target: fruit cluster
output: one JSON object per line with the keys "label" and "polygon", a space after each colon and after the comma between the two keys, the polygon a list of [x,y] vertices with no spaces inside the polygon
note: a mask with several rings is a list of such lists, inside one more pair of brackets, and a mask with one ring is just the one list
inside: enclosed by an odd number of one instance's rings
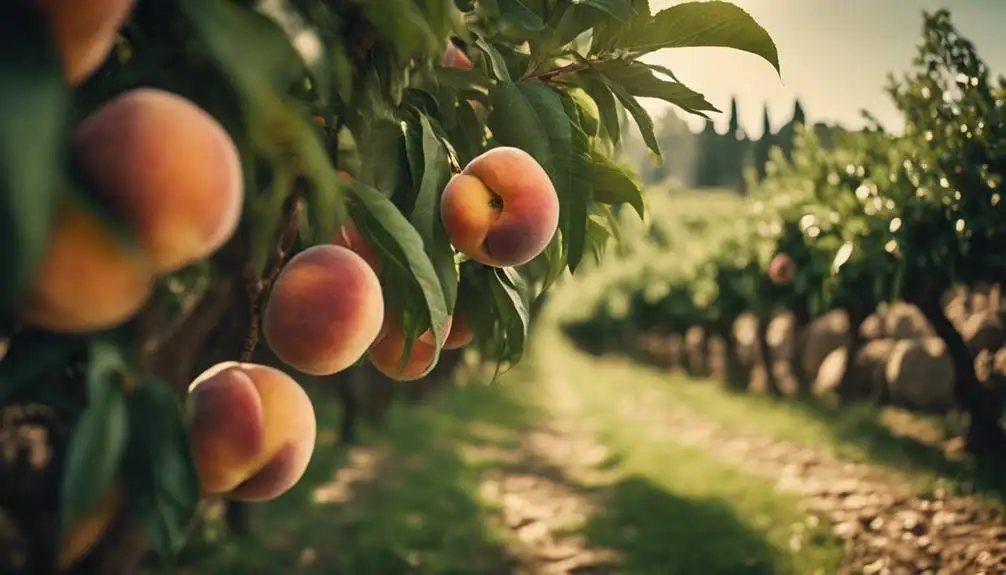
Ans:
{"label": "fruit cluster", "polygon": [[[126,91],[107,102],[72,130],[72,160],[95,198],[124,222],[129,243],[86,206],[67,197],[59,204],[46,253],[36,277],[23,297],[22,322],[48,331],[83,334],[113,328],[133,318],[149,300],[160,277],[207,258],[232,238],[241,220],[245,201],[243,169],[238,149],[225,129],[207,112],[181,96],[157,89],[143,88]],[[404,365],[406,338],[398,315],[387,309],[380,279],[382,259],[355,226],[346,224],[327,244],[306,248],[287,262],[271,288],[262,318],[265,341],[282,362],[305,374],[330,375],[348,368],[365,355],[384,375],[402,381],[420,378],[432,369],[437,345],[430,330],[416,340]],[[192,381],[186,403],[189,436],[204,492],[241,500],[260,501],[275,498],[294,485],[305,471],[315,445],[316,421],[310,398],[289,374],[269,366],[227,361],[212,367]],[[530,155],[518,149],[502,147],[486,151],[451,179],[442,193],[441,218],[452,245],[466,257],[492,267],[522,265],[541,253],[557,231],[559,206],[556,192],[546,172]],[[132,6],[133,0],[39,0],[63,57],[67,83],[82,83],[107,57]],[[450,315],[447,320],[445,349],[461,347],[473,339],[465,317]],[[451,44],[444,65],[472,67],[466,56]]]}

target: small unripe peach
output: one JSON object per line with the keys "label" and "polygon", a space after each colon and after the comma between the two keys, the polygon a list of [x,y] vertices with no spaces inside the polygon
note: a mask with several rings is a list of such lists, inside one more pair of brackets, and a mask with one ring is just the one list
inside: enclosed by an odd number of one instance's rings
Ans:
{"label": "small unripe peach", "polygon": [[73,137],[74,155],[87,179],[96,187],[96,193],[111,204],[129,223],[148,257],[159,272],[171,271],[207,257],[222,246],[234,233],[240,220],[244,197],[243,171],[236,146],[222,126],[209,114],[185,98],[162,90],[142,88],[126,92],[108,102],[78,126]]}
{"label": "small unripe peach", "polygon": [[190,386],[186,411],[188,433],[203,489],[206,493],[226,495],[230,500],[263,501],[276,498],[297,483],[306,469],[313,453],[316,437],[316,419],[311,401],[302,388],[286,374],[272,367],[238,362],[224,362],[211,367],[195,379]]}
{"label": "small unripe peach", "polygon": [[468,257],[483,264],[498,267],[515,266],[525,264],[542,252],[550,242],[557,229],[559,217],[559,204],[556,191],[547,173],[534,158],[522,150],[511,147],[499,147],[490,150],[472,160],[460,174],[454,176],[444,189],[441,200],[441,219],[451,243]]}
{"label": "small unripe peach", "polygon": [[128,16],[136,0],[35,0],[36,4],[47,16],[53,38],[61,53],[65,77],[72,86],[82,82],[95,71],[107,57],[114,46],[118,31]]}
{"label": "small unripe peach", "polygon": [[787,285],[793,281],[795,274],[795,264],[790,256],[785,253],[779,253],[774,256],[769,265],[768,271],[768,275],[771,282],[777,285]]}
{"label": "small unripe peach", "polygon": [[444,343],[443,348],[448,350],[461,348],[469,343],[473,340],[473,333],[471,330],[466,316],[456,311],[452,316],[453,320],[448,335]]}
{"label": "small unripe peach", "polygon": [[313,375],[330,375],[345,369],[357,361],[377,338],[384,318],[384,301],[379,281],[373,270],[359,255],[344,247],[332,245],[317,245],[304,250],[289,261],[275,281],[264,313],[263,330],[268,345],[280,360],[302,372]]}

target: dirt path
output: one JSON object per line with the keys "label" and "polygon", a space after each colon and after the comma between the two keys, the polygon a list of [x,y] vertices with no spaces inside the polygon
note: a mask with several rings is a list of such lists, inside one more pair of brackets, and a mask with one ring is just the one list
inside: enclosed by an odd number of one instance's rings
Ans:
{"label": "dirt path", "polygon": [[[1006,530],[1001,517],[988,505],[974,498],[951,497],[939,492],[927,497],[913,494],[909,488],[893,479],[891,473],[868,465],[843,462],[826,456],[813,449],[739,432],[720,425],[685,407],[665,408],[667,402],[655,401],[656,388],[626,395],[617,407],[627,420],[649,429],[655,438],[696,447],[747,472],[776,479],[777,490],[801,493],[806,510],[814,517],[831,523],[834,534],[845,542],[846,554],[841,575],[875,575],[928,574],[933,575],[1006,574]],[[573,384],[560,377],[552,377],[552,385],[573,396]]]}

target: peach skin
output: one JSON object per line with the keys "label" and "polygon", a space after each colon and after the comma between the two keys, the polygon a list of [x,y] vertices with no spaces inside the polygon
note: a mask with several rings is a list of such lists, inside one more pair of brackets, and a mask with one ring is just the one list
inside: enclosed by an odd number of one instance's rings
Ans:
{"label": "peach skin", "polygon": [[135,0],[36,0],[35,4],[46,14],[53,38],[61,54],[65,76],[69,84],[76,85],[81,83],[94,72],[107,57],[114,46],[117,34],[135,4]]}
{"label": "peach skin", "polygon": [[454,176],[445,187],[441,199],[441,219],[451,243],[469,258],[489,266],[506,267],[525,264],[544,250],[556,232],[559,218],[559,204],[556,191],[547,173],[534,158],[522,150],[511,147],[499,147],[490,150],[472,160],[461,173]]}
{"label": "peach skin", "polygon": [[188,434],[204,492],[211,494],[221,494],[231,499],[247,501],[264,501],[274,499],[294,486],[305,471],[313,453],[316,436],[316,419],[311,401],[302,388],[286,374],[275,368],[250,363],[224,362],[210,368],[198,376],[190,385],[186,410]]}
{"label": "peach skin", "polygon": [[317,245],[302,251],[289,261],[275,281],[266,306],[263,322],[263,332],[268,345],[280,360],[301,372],[313,375],[330,375],[346,369],[360,358],[377,338],[384,320],[384,301],[379,280],[370,266],[356,253],[344,247],[332,245]]}
{"label": "peach skin", "polygon": [[[380,336],[371,348],[368,355],[373,366],[388,378],[398,381],[412,381],[424,377],[432,368],[435,355],[435,341],[432,331],[427,331],[420,335],[412,345],[410,357],[403,367],[401,359],[405,356],[406,345],[404,332],[400,322],[395,315],[388,313]],[[449,315],[445,323],[445,331],[450,331],[452,319]]]}
{"label": "peach skin", "polygon": [[346,224],[335,232],[332,243],[338,246],[344,247],[354,252],[358,255],[373,269],[376,274],[380,274],[380,259],[367,240],[359,231],[354,224]]}
{"label": "peach skin", "polygon": [[474,65],[465,52],[452,42],[448,41],[446,46],[444,55],[442,61],[442,65],[449,68],[468,69],[473,69]]}

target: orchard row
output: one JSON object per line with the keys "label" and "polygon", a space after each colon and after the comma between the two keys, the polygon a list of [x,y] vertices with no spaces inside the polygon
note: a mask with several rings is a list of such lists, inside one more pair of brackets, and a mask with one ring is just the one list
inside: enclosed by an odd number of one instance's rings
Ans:
{"label": "orchard row", "polygon": [[[946,11],[927,16],[918,67],[890,87],[891,95],[907,119],[901,135],[892,135],[877,127],[837,135],[831,147],[823,146],[809,127],[801,133],[791,159],[775,149],[766,180],[745,200],[748,214],[739,221],[705,221],[700,234],[691,238],[681,228],[668,230],[670,250],[641,249],[638,263],[608,283],[592,318],[578,327],[612,339],[652,330],[683,334],[693,326],[725,339],[735,351],[738,344],[734,326],[740,316],[751,313],[763,324],[761,338],[774,315],[785,310],[795,319],[798,349],[808,345],[803,335],[812,321],[839,309],[849,320],[845,367],[839,391],[854,385],[849,376],[865,342],[861,330],[880,304],[901,300],[918,310],[942,345],[942,354],[953,367],[949,393],[958,407],[971,414],[971,444],[1003,448],[1002,399],[977,379],[974,364],[979,351],[995,354],[1002,345],[1002,337],[989,342],[993,349],[975,350],[972,335],[948,313],[945,303],[952,288],[979,288],[1006,280],[1006,212],[1000,199],[1006,168],[1001,144],[1006,140],[1006,89],[993,83],[973,47],[952,28]],[[798,373],[799,385],[806,390],[815,374]],[[995,314],[978,322],[1002,324]]]}

